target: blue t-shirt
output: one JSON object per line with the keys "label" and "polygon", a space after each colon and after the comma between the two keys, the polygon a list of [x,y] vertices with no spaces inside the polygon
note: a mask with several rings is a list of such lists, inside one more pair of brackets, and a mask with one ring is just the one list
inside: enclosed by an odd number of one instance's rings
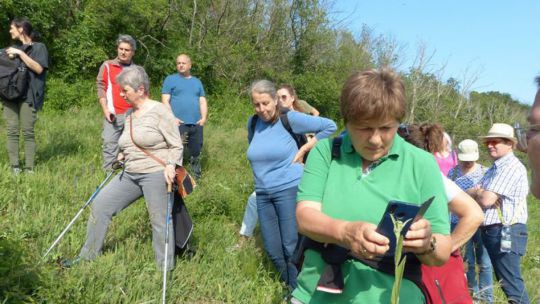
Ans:
{"label": "blue t-shirt", "polygon": [[186,78],[177,73],[167,76],[163,84],[161,94],[168,94],[171,96],[170,103],[172,109],[175,116],[186,124],[195,124],[201,117],[199,101],[199,97],[204,97],[205,93],[201,81],[197,78],[193,76]]}
{"label": "blue t-shirt", "polygon": [[[252,138],[247,151],[247,157],[250,162],[252,167],[256,192],[272,192],[281,191],[298,185],[303,171],[303,165],[299,163],[293,163],[294,157],[299,150],[293,138],[280,121],[275,123],[262,121],[262,119],[258,119],[254,129],[254,134],[248,134],[248,138]],[[299,112],[289,111],[287,115],[292,131],[297,134],[314,133],[318,140],[328,137],[336,130],[336,124],[331,120],[326,118],[307,115]],[[248,121],[248,133],[251,133],[251,117]]]}

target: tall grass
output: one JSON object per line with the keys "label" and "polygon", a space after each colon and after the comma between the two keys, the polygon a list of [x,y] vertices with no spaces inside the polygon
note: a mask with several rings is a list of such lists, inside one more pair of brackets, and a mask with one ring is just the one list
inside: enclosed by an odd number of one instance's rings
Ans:
{"label": "tall grass", "polygon": [[[44,262],[41,256],[106,175],[101,169],[101,116],[97,105],[62,112],[41,112],[36,126],[38,145],[36,174],[14,177],[10,174],[5,147],[4,122],[0,119],[2,130],[0,137],[0,241],[0,303],[159,303],[161,292],[161,275],[155,264],[151,241],[151,229],[144,201],[140,199],[113,219],[105,244],[104,254],[92,262],[86,262],[67,270],[58,267],[59,259],[75,256],[83,244],[86,232],[87,210]],[[235,251],[226,250],[238,241],[237,236],[246,200],[253,188],[251,172],[245,154],[246,146],[246,121],[252,112],[247,100],[232,95],[216,101],[209,98],[210,118],[205,131],[205,145],[203,155],[203,176],[196,191],[186,201],[195,224],[193,243],[197,252],[192,258],[180,257],[176,259],[176,267],[169,276],[168,299],[170,303],[281,303],[285,291],[262,248],[260,237]],[[523,258],[523,271],[531,298],[537,301],[540,297],[536,282],[540,275],[540,210],[537,200],[529,199],[529,253]],[[498,289],[496,296],[501,304],[504,298]]]}

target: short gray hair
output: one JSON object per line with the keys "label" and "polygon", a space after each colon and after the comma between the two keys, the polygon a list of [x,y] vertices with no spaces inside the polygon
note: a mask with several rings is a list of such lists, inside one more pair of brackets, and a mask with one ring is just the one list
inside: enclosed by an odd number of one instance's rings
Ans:
{"label": "short gray hair", "polygon": [[252,83],[250,89],[250,96],[255,92],[259,94],[267,94],[273,98],[274,99],[276,98],[277,92],[276,87],[273,82],[264,79],[262,80],[257,80]]}
{"label": "short gray hair", "polygon": [[130,35],[124,34],[120,34],[117,39],[117,42],[116,44],[118,47],[120,43],[126,43],[130,45],[133,51],[135,51],[137,47],[136,40]]}
{"label": "short gray hair", "polygon": [[135,65],[124,68],[120,74],[116,77],[116,81],[121,87],[128,86],[136,90],[142,86],[144,89],[145,93],[149,94],[149,78],[143,67]]}

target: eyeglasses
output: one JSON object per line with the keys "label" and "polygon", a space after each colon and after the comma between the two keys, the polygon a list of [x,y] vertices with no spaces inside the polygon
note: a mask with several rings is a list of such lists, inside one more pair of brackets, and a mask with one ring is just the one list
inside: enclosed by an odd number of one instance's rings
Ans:
{"label": "eyeglasses", "polygon": [[410,135],[409,126],[408,124],[403,123],[399,125],[398,127],[397,134],[404,138]]}
{"label": "eyeglasses", "polygon": [[504,142],[503,140],[499,139],[488,139],[490,140],[485,140],[484,142],[485,146],[496,146],[496,145],[501,143]]}
{"label": "eyeglasses", "polygon": [[529,139],[536,135],[540,133],[540,124],[536,124],[527,126],[522,128],[518,122],[514,123],[514,128],[516,132],[516,136],[518,141],[518,145],[521,149],[526,150],[528,145],[527,143]]}

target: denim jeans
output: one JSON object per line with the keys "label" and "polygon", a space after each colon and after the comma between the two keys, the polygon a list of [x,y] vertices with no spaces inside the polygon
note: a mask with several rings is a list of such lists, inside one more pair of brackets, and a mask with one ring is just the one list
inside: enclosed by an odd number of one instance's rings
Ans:
{"label": "denim jeans", "polygon": [[179,127],[179,131],[181,135],[183,141],[188,141],[185,145],[184,153],[188,151],[189,157],[189,162],[195,178],[198,179],[200,178],[202,173],[201,168],[200,156],[203,145],[203,126],[196,124],[181,124]]}
{"label": "denim jeans", "polygon": [[489,255],[494,268],[497,280],[501,281],[501,287],[508,299],[508,303],[529,303],[529,299],[521,273],[520,265],[521,257],[525,254],[527,241],[527,226],[524,224],[513,224],[511,228],[512,247],[510,252],[500,252],[501,228],[503,227],[500,225],[491,226],[486,228],[481,227],[482,236],[482,240]]}
{"label": "denim jeans", "polygon": [[[472,292],[474,298],[489,303],[493,303],[493,271],[490,259],[487,251],[483,244],[480,230],[478,230],[469,241],[466,245],[464,258],[468,265],[466,274],[469,288]],[[476,276],[476,265],[479,265],[478,282]]]}
{"label": "denim jeans", "polygon": [[252,237],[258,220],[257,207],[256,193],[254,191],[249,197],[246,205],[242,223],[241,228],[239,233],[244,236],[248,237]]}
{"label": "denim jeans", "polygon": [[297,269],[291,260],[297,243],[298,237],[295,208],[296,210],[296,202],[297,186],[280,191],[271,193],[263,192],[256,192],[257,204],[257,208],[265,250],[279,273],[282,280],[291,288],[296,288]]}

